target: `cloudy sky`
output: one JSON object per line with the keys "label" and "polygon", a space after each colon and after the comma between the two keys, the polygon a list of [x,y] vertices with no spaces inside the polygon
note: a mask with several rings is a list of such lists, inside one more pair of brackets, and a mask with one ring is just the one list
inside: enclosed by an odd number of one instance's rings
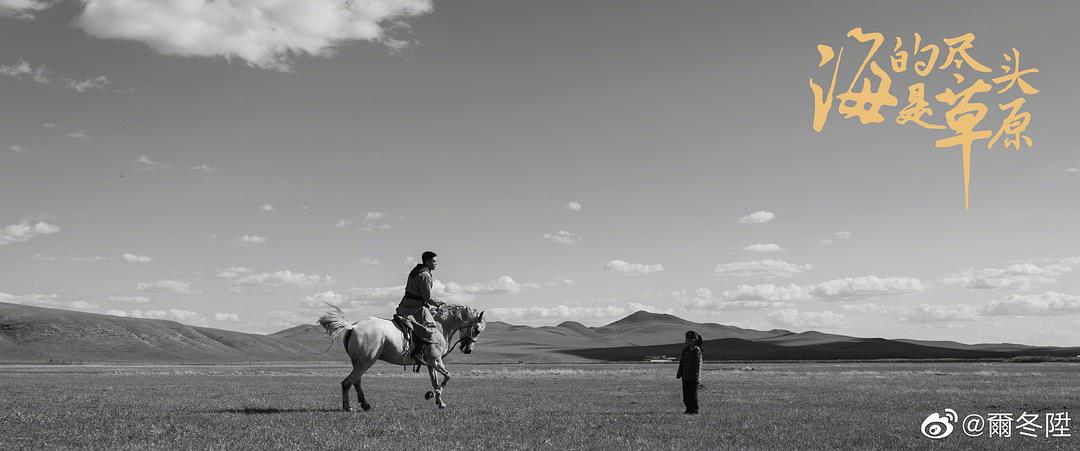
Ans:
{"label": "cloudy sky", "polygon": [[[325,301],[346,306],[352,316],[386,316],[400,298],[406,272],[424,249],[439,252],[438,292],[444,299],[483,307],[496,319],[525,324],[606,323],[639,309],[672,313],[688,319],[764,329],[817,330],[865,336],[1080,345],[1079,154],[1075,111],[1080,7],[1076,2],[918,2],[849,1],[665,2],[648,1],[230,0],[0,0],[0,301],[172,320],[237,330],[270,332],[315,319]],[[865,125],[832,109],[822,132],[813,132],[810,77],[827,88],[833,65],[819,66],[817,43],[842,48],[836,94],[846,90],[868,48],[845,34],[855,26],[887,37],[874,61],[887,70],[896,37],[912,48],[914,32],[948,52],[943,38],[975,33],[972,55],[995,73],[935,68],[926,78],[889,71],[899,105],[882,107],[885,123]],[[1001,75],[1015,46],[1022,68],[1039,68],[1024,78],[1041,93],[979,93],[990,109],[980,127],[996,131],[1007,114],[996,105],[1025,96],[1033,146],[1018,151],[977,141],[971,156],[970,209],[965,209],[960,148],[935,148],[935,141],[953,133],[894,123],[911,83],[924,80],[933,114],[923,118],[943,125],[948,107],[933,96]]]}

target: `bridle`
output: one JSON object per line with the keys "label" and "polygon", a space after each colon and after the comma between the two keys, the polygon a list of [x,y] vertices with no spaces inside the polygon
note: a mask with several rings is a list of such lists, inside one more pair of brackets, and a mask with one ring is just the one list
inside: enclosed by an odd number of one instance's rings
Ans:
{"label": "bridle", "polygon": [[[459,344],[463,346],[468,345],[472,345],[476,343],[477,339],[462,332],[460,337],[454,344],[450,346],[446,353],[443,354],[442,358],[446,358],[455,349],[459,347]],[[476,322],[470,326],[471,327],[476,327]],[[459,333],[461,330],[459,328]]]}

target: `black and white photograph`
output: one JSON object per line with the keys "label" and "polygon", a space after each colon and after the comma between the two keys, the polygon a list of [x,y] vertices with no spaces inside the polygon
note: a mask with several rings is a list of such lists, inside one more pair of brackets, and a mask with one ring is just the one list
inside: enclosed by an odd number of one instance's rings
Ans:
{"label": "black and white photograph", "polygon": [[1076,124],[1080,98],[1080,2],[981,0],[0,0],[0,449],[410,449],[768,450],[869,449],[1080,450],[1080,128]]}

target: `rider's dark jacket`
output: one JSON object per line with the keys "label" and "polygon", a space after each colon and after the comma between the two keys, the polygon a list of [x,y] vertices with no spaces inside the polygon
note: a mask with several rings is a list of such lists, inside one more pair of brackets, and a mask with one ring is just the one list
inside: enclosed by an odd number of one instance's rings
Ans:
{"label": "rider's dark jacket", "polygon": [[445,304],[431,297],[431,293],[433,282],[429,268],[422,264],[418,264],[412,270],[408,276],[405,288],[405,293],[397,309],[396,314],[403,316],[412,316],[423,325],[422,308],[432,306],[439,306]]}

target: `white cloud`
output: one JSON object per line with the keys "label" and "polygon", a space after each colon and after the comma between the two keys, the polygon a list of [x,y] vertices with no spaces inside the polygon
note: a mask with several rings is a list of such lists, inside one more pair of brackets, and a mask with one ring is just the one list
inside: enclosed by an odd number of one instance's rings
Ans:
{"label": "white cloud", "polygon": [[276,288],[309,288],[330,285],[336,282],[334,278],[328,275],[305,274],[288,270],[281,270],[263,273],[255,273],[248,268],[240,267],[233,267],[218,272],[217,277],[231,281],[228,290],[236,292],[245,292],[253,290],[262,290]]}
{"label": "white cloud", "polygon": [[491,319],[504,321],[517,320],[546,319],[564,319],[580,321],[586,319],[600,319],[621,317],[634,312],[630,309],[613,305],[598,307],[591,307],[559,305],[552,307],[504,307],[487,309],[486,313]]}
{"label": "white cloud", "polygon": [[832,237],[828,239],[821,240],[821,244],[830,244],[836,240],[840,240],[849,239],[852,237],[852,233],[848,231],[838,232],[834,233]]}
{"label": "white cloud", "polygon": [[782,247],[777,244],[773,243],[758,243],[752,244],[741,249],[745,251],[764,253],[779,252],[785,251]]}
{"label": "white cloud", "polygon": [[26,150],[20,145],[10,145],[8,149],[13,152],[21,154],[26,152]]}
{"label": "white cloud", "polygon": [[275,207],[271,204],[268,203],[261,206],[260,209],[265,212],[270,212],[275,211]]}
{"label": "white cloud", "polygon": [[363,265],[377,265],[381,263],[378,259],[369,257],[363,257],[356,262]]}
{"label": "white cloud", "polygon": [[140,170],[152,171],[167,168],[168,166],[164,164],[158,162],[151,159],[144,154],[142,154],[136,159],[131,161],[133,168]]}
{"label": "white cloud", "polygon": [[239,315],[236,313],[227,313],[217,312],[213,314],[215,320],[220,322],[224,321],[239,322]]}
{"label": "white cloud", "polygon": [[136,285],[136,289],[140,291],[157,292],[169,292],[184,295],[191,295],[203,293],[202,291],[193,287],[189,284],[184,282],[173,280],[160,280],[155,282],[145,283],[140,282]]}
{"label": "white cloud", "polygon": [[55,124],[51,123],[42,124],[42,127],[47,128],[55,128],[56,126]]}
{"label": "white cloud", "polygon": [[76,139],[86,140],[90,140],[91,138],[86,130],[79,129],[73,132],[66,133],[66,136]]}
{"label": "white cloud", "polygon": [[1075,173],[1080,172],[1080,168],[1072,167],[1071,168],[1067,168],[1066,171],[1069,172]]}
{"label": "white cloud", "polygon": [[198,172],[207,173],[213,172],[219,170],[206,164],[201,164],[190,168],[190,170]]}
{"label": "white cloud", "polygon": [[1053,291],[1048,291],[1042,294],[1022,295],[1014,294],[999,300],[994,300],[980,309],[981,314],[993,316],[1051,316],[1080,313],[1080,296],[1069,295]]}
{"label": "white cloud", "polygon": [[82,300],[68,300],[63,296],[55,294],[40,294],[12,295],[0,292],[0,302],[4,302],[25,305],[29,305],[43,307],[82,310],[93,310],[99,306]]}
{"label": "white cloud", "polygon": [[127,303],[131,303],[144,304],[150,302],[150,298],[145,296],[109,296],[108,300],[112,302]]}
{"label": "white cloud", "polygon": [[[770,285],[750,286],[743,285],[734,290],[726,291],[714,296],[712,290],[705,288],[699,288],[693,291],[681,290],[672,293],[673,297],[677,300],[686,308],[696,310],[736,310],[757,309],[775,307],[785,307],[790,305],[788,301],[809,299],[802,291],[791,291],[787,288]],[[790,289],[799,290],[793,284]]]}
{"label": "white cloud", "polygon": [[253,273],[253,270],[249,268],[238,266],[234,267],[230,267],[224,270],[220,270],[216,275],[216,277],[224,279],[232,279],[237,278],[241,276]]}
{"label": "white cloud", "polygon": [[135,263],[148,263],[152,262],[152,258],[148,256],[139,255],[127,253],[122,254],[122,256],[125,261]]}
{"label": "white cloud", "polygon": [[108,87],[112,83],[104,76],[100,76],[95,78],[80,81],[74,80],[66,80],[63,82],[63,86],[69,89],[74,90],[80,93],[92,90],[105,91],[109,91]]}
{"label": "white cloud", "polygon": [[766,319],[772,323],[781,327],[792,328],[831,328],[836,327],[845,323],[846,319],[844,315],[830,311],[812,312],[801,312],[795,309],[784,309],[767,315]]}
{"label": "white cloud", "polygon": [[550,281],[542,282],[527,282],[520,285],[524,289],[536,289],[544,287],[553,287],[559,285],[575,285],[576,283],[575,279],[563,278],[559,278]]}
{"label": "white cloud", "polygon": [[234,245],[260,245],[268,243],[268,238],[263,236],[255,235],[243,235],[234,241]]}
{"label": "white cloud", "polygon": [[799,274],[811,269],[811,265],[797,265],[774,259],[767,259],[758,261],[740,262],[716,265],[715,272],[720,275],[727,277],[754,277],[777,278],[784,278]]}
{"label": "white cloud", "polygon": [[79,310],[89,310],[98,308],[98,305],[83,301],[71,301],[71,308]]}
{"label": "white cloud", "polygon": [[33,20],[34,14],[49,8],[53,2],[49,0],[0,0],[0,17],[11,17],[22,20]]}
{"label": "white cloud", "polygon": [[389,224],[377,224],[373,222],[368,222],[365,226],[356,228],[360,231],[368,232],[376,230],[388,230],[393,227]]}
{"label": "white cloud", "polygon": [[1079,264],[1068,258],[1063,258],[1040,266],[1033,263],[1022,263],[1010,265],[1004,268],[989,268],[978,270],[971,268],[949,275],[941,280],[945,284],[973,289],[1029,289],[1034,285],[1054,283],[1059,276],[1071,271],[1073,266]]}
{"label": "white cloud", "polygon": [[566,207],[568,210],[577,212],[582,210],[582,204],[579,204],[581,203],[575,201],[571,201],[566,204]]}
{"label": "white cloud", "polygon": [[84,262],[95,263],[109,260],[109,258],[102,256],[88,256],[72,255],[61,257],[46,256],[41,254],[34,254],[33,259],[41,261],[55,261],[78,262]]}
{"label": "white cloud", "polygon": [[446,283],[443,291],[448,294],[452,295],[459,294],[478,295],[501,294],[518,294],[522,289],[522,285],[513,280],[510,276],[503,275],[491,282],[481,283],[460,284],[455,282]]}
{"label": "white cloud", "polygon": [[325,291],[313,295],[307,296],[301,299],[301,305],[305,307],[319,309],[326,308],[328,304],[340,306],[344,303],[345,297],[341,294],[331,291]]}
{"label": "white cloud", "polygon": [[757,224],[766,223],[771,221],[775,218],[775,214],[771,212],[765,211],[758,211],[751,214],[739,218],[737,222],[744,224]]}
{"label": "white cloud", "polygon": [[366,213],[365,217],[366,225],[362,227],[357,228],[357,230],[366,232],[376,230],[389,230],[392,226],[387,223],[380,224],[376,221],[381,221],[387,217],[386,213],[376,211]]}
{"label": "white cloud", "polygon": [[[392,306],[402,299],[405,289],[404,285],[383,287],[352,287],[341,293],[328,291],[303,298],[300,303],[307,308],[325,308],[324,302],[356,309],[378,306]],[[538,288],[541,284],[526,284],[518,283],[509,276],[501,276],[492,281],[472,283],[443,282],[439,280],[433,281],[432,297],[440,301],[460,304],[469,303],[475,300],[477,296],[496,295],[513,295],[527,289]]]}
{"label": "white cloud", "polygon": [[17,224],[13,224],[0,228],[0,246],[16,243],[28,241],[36,236],[57,233],[60,227],[44,222],[37,222],[32,224],[25,220]]}
{"label": "white cloud", "polygon": [[320,312],[328,310],[328,304],[340,307],[344,310],[353,312],[366,311],[370,314],[374,314],[373,309],[380,309],[388,313],[400,300],[404,291],[404,285],[395,287],[373,288],[350,288],[344,294],[333,291],[325,291],[312,295],[306,296],[300,300],[301,307],[305,310],[311,312],[315,311]]}
{"label": "white cloud", "polygon": [[978,312],[976,308],[972,306],[964,304],[952,305],[938,305],[923,304],[913,307],[899,307],[890,310],[901,322],[918,323],[936,323],[962,321],[969,321],[974,319],[978,316]]}
{"label": "white cloud", "polygon": [[339,220],[335,226],[337,228],[344,228],[349,226],[353,223],[352,222],[351,220],[342,218],[343,219],[339,219]]}
{"label": "white cloud", "polygon": [[786,286],[770,284],[759,284],[757,285],[739,285],[733,290],[725,290],[719,295],[719,300],[724,302],[737,301],[762,301],[781,302],[810,300],[814,297],[809,293],[813,286],[799,286],[794,284],[790,284]]}
{"label": "white cloud", "polygon": [[829,300],[867,299],[876,297],[909,294],[925,291],[929,288],[917,278],[901,277],[889,277],[881,278],[871,275],[858,277],[837,279],[818,283],[808,287],[810,293],[818,299]]}
{"label": "white cloud", "polygon": [[916,278],[900,277],[888,277],[880,278],[873,275],[831,280],[815,284],[801,285],[792,284],[784,285],[767,284],[749,285],[739,285],[734,289],[715,294],[709,288],[699,288],[693,291],[683,290],[672,292],[673,296],[687,308],[703,310],[729,310],[786,306],[789,302],[804,301],[822,301],[867,299],[916,293],[929,288]]}
{"label": "white cloud", "polygon": [[134,310],[129,312],[122,310],[114,310],[107,311],[107,314],[116,316],[137,318],[167,320],[184,323],[198,323],[205,320],[195,312],[179,309],[153,310],[148,311]]}
{"label": "white cloud", "polygon": [[620,260],[611,260],[604,265],[604,271],[630,276],[644,276],[665,270],[661,264],[648,264],[632,263]]}
{"label": "white cloud", "polygon": [[542,237],[556,243],[563,244],[574,244],[580,242],[580,238],[573,233],[564,230],[560,230],[554,234],[549,233],[545,233]]}
{"label": "white cloud", "polygon": [[889,312],[891,308],[874,303],[861,303],[857,304],[849,304],[841,305],[840,308],[846,311],[849,311],[863,313],[878,313],[880,314]]}
{"label": "white cloud", "polygon": [[45,85],[52,85],[52,79],[46,74],[46,70],[45,66],[40,66],[36,69],[32,68],[29,63],[20,60],[19,62],[13,65],[0,65],[0,73],[19,80],[26,76],[31,80],[37,83]]}
{"label": "white cloud", "polygon": [[[87,80],[55,79],[49,75],[47,68],[42,65],[35,69],[27,62],[21,60],[17,63],[12,65],[0,65],[0,75],[6,75],[21,81],[24,77],[38,84],[69,89],[81,93],[92,90],[109,91],[108,87],[111,83],[105,76],[101,76]],[[4,2],[26,2],[26,0],[0,0],[0,16],[4,16]]]}
{"label": "white cloud", "polygon": [[387,287],[365,288],[354,287],[347,290],[344,299],[352,303],[361,302],[386,301],[400,301],[403,295],[405,288],[403,284],[399,286]]}
{"label": "white cloud", "polygon": [[290,71],[292,57],[304,55],[325,57],[332,55],[336,49],[354,41],[381,42],[393,51],[399,50],[408,43],[388,36],[387,29],[408,28],[403,20],[432,11],[431,0],[375,0],[353,1],[331,0],[237,0],[208,2],[181,0],[84,0],[85,10],[75,23],[93,37],[128,40],[144,43],[160,54],[190,57],[219,57],[243,60],[250,66],[281,71]]}
{"label": "white cloud", "polygon": [[362,288],[349,288],[345,292],[325,291],[302,298],[300,302],[302,310],[310,313],[329,311],[328,304],[336,306],[348,312],[370,315],[390,315],[403,296],[404,286],[396,287]]}

